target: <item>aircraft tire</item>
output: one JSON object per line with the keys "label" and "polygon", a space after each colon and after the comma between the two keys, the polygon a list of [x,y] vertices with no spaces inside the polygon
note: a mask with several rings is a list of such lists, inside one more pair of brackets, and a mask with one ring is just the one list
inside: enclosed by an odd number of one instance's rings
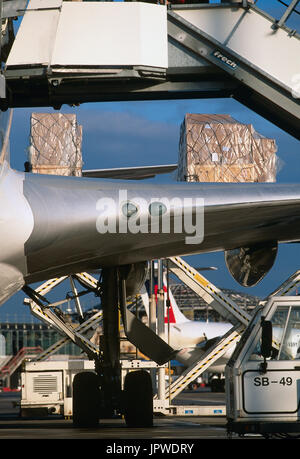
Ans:
{"label": "aircraft tire", "polygon": [[75,375],[73,382],[73,423],[75,427],[94,427],[98,425],[99,419],[99,405],[100,393],[97,374],[90,372],[82,372]]}
{"label": "aircraft tire", "polygon": [[153,394],[151,377],[147,371],[143,370],[138,371],[130,372],[126,375],[124,383],[124,414],[126,425],[129,427],[153,427]]}

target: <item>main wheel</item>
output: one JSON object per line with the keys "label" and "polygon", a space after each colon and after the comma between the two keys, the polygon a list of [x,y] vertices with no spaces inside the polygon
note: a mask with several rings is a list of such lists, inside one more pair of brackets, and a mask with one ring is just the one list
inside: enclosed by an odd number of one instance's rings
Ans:
{"label": "main wheel", "polygon": [[138,371],[130,372],[126,375],[124,383],[124,415],[127,426],[132,427],[153,427],[153,394],[151,378],[148,372],[144,370],[140,370]]}
{"label": "main wheel", "polygon": [[94,427],[98,425],[99,419],[99,409],[100,393],[97,374],[90,372],[82,372],[75,375],[73,382],[73,424],[77,427]]}

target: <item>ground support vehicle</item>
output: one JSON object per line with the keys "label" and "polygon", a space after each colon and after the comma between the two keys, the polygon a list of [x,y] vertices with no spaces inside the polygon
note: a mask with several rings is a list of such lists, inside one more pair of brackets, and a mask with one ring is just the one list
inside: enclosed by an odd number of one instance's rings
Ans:
{"label": "ground support vehicle", "polygon": [[249,325],[244,332],[225,370],[226,380],[226,400],[227,428],[229,435],[234,432],[239,434],[256,433],[261,434],[266,437],[273,435],[291,435],[300,434],[300,362],[299,358],[300,330],[300,298],[296,296],[278,297],[273,295],[265,304],[258,307]]}

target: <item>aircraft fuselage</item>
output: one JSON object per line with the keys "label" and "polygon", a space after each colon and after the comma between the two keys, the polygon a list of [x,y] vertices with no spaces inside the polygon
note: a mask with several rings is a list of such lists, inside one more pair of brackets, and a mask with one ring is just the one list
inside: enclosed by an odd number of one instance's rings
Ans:
{"label": "aircraft fuselage", "polygon": [[91,269],[135,263],[151,259],[213,251],[223,251],[251,244],[273,241],[281,242],[298,241],[300,237],[300,185],[262,184],[224,184],[190,184],[159,185],[85,178],[54,176],[23,173],[4,167],[1,172],[0,195],[2,212],[1,231],[2,248],[0,258],[1,295],[5,300],[12,290],[17,291],[23,282],[29,283]]}

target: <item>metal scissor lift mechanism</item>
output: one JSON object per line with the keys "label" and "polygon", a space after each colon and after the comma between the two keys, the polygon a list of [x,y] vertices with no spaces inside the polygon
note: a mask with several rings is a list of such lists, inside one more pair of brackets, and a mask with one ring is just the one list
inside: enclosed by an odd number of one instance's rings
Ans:
{"label": "metal scissor lift mechanism", "polygon": [[[68,300],[64,300],[54,303],[50,303],[44,296],[65,280],[68,276],[64,276],[59,278],[50,279],[34,290],[27,286],[23,289],[30,299],[25,298],[24,302],[29,304],[32,314],[49,325],[57,329],[62,334],[66,336],[38,355],[37,360],[44,360],[57,351],[70,340],[79,346],[87,354],[90,359],[99,359],[99,348],[85,336],[89,329],[96,327],[102,319],[102,311],[99,311],[91,317],[74,328],[64,318],[59,307]],[[75,275],[88,287],[94,290],[98,289],[97,281],[87,273],[80,273]],[[74,282],[71,283],[74,290]],[[75,299],[79,299],[76,295]]]}
{"label": "metal scissor lift mechanism", "polygon": [[[244,329],[244,326],[240,325],[232,328],[225,336],[220,338],[216,344],[209,348],[200,361],[196,362],[185,370],[166,390],[166,400],[169,402],[177,396],[188,386],[188,384],[194,380],[207,370],[213,364],[239,340]],[[167,409],[170,413],[178,407],[170,405]],[[223,416],[224,412],[222,412]]]}
{"label": "metal scissor lift mechanism", "polygon": [[[44,351],[36,360],[40,361],[46,359],[63,345],[70,340],[80,347],[90,360],[94,360],[94,371],[80,372],[74,376],[73,385],[73,423],[79,427],[97,425],[100,415],[100,406],[102,415],[111,417],[116,409],[120,407],[121,389],[119,376],[121,372],[120,368],[117,315],[116,313],[118,305],[116,301],[115,289],[111,289],[112,294],[110,300],[107,287],[105,290],[104,301],[110,301],[108,305],[88,319],[75,327],[67,320],[59,307],[67,300],[50,303],[44,295],[67,278],[63,276],[46,282],[35,290],[28,286],[24,286],[23,291],[30,297],[29,303],[32,313],[40,319],[53,326],[65,337]],[[103,320],[104,334],[105,340],[102,346],[96,345],[85,335],[90,328],[95,326]],[[87,273],[81,273],[76,275],[78,281],[86,286],[99,295],[99,283]],[[79,301],[79,296],[72,277],[70,277],[71,284],[77,311],[83,319],[81,307]],[[111,274],[115,274],[114,269]]]}

